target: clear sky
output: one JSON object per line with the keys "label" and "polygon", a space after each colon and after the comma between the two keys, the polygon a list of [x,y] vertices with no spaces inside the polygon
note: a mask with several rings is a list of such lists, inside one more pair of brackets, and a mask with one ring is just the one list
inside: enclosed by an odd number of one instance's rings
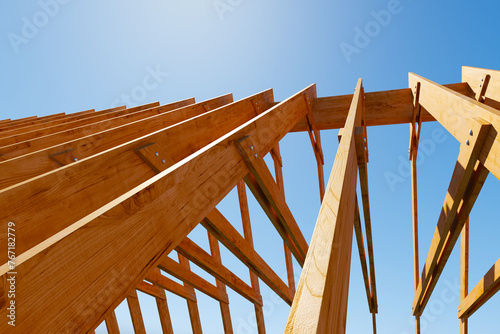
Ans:
{"label": "clear sky", "polygon": [[[318,97],[352,93],[360,76],[367,92],[408,87],[408,72],[414,72],[442,84],[461,82],[461,65],[500,69],[499,1],[361,0],[344,1],[182,0],[108,1],[28,0],[4,3],[0,16],[1,101],[0,119],[73,112],[94,108],[99,110],[122,104],[133,106],[159,100],[163,104],[191,97],[198,101],[229,93],[237,100],[272,87],[276,101],[280,101],[313,83],[317,84]],[[370,160],[368,167],[379,307],[378,328],[380,333],[406,334],[414,332],[411,308],[413,297],[413,280],[410,183],[407,155],[409,136],[408,125],[368,128]],[[428,142],[428,150],[419,152],[420,263],[424,262],[458,153],[459,143],[437,123],[424,123],[421,139]],[[306,238],[310,240],[319,208],[319,200],[315,162],[307,133],[287,135],[281,144],[287,201]],[[474,286],[500,256],[500,221],[494,211],[500,199],[500,181],[490,174],[471,215],[470,288]],[[422,319],[422,333],[459,333],[459,247],[455,247]],[[281,277],[286,280],[282,241],[253,198],[250,202],[256,249]],[[347,333],[371,333],[371,319],[367,306],[357,250],[353,247]],[[278,333],[283,331],[290,308],[261,283],[267,332]],[[470,319],[470,333],[500,333],[500,295],[496,295]],[[252,305],[234,292],[228,291],[235,333],[256,333]],[[206,333],[221,333],[222,327],[217,302],[197,292],[203,328]],[[191,333],[186,304],[177,297],[167,294],[175,332]],[[148,333],[160,333],[160,327],[153,298],[139,293]],[[337,131],[322,131],[326,163],[324,172],[329,175],[337,147]],[[238,229],[242,230],[234,190],[218,207]],[[249,283],[248,270],[223,248],[223,263]],[[132,331],[127,306],[124,302],[116,312],[123,333]],[[199,226],[190,236],[207,250],[206,232]],[[387,181],[388,172],[401,176],[396,184]],[[193,265],[193,270],[214,283],[212,278]],[[100,326],[96,333],[106,333],[105,326]]]}

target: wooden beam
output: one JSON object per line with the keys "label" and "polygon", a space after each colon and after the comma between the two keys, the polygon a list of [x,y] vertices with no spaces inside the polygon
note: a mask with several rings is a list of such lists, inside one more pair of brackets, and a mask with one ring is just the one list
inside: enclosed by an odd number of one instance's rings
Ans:
{"label": "wooden beam", "polygon": [[[150,117],[192,104],[194,103],[194,99],[188,99],[161,106],[147,109],[147,105],[128,109],[126,114],[116,116],[116,117],[63,131],[6,146],[0,148],[0,159],[4,161],[13,158],[49,148],[48,155],[54,155],[66,150],[75,149],[70,147],[64,147],[63,145],[69,142],[96,134],[110,129],[117,128]],[[81,150],[84,152],[92,147],[93,142],[91,141]],[[63,146],[63,149],[59,149],[58,146]]]}
{"label": "wooden beam", "polygon": [[181,254],[222,282],[251,302],[262,305],[262,299],[260,294],[255,293],[255,291],[242,280],[224,266],[213,259],[211,255],[206,252],[187,237],[177,245],[176,250]]}
{"label": "wooden beam", "polygon": [[[374,259],[373,242],[369,198],[366,152],[367,150],[365,136],[365,132],[363,127],[356,127],[354,131],[355,143],[358,167],[361,193],[363,208],[365,227],[367,242],[367,247],[370,271],[371,313],[378,313],[378,307],[376,287],[375,269],[374,265],[375,263]],[[361,103],[364,103],[362,99]]]}
{"label": "wooden beam", "polygon": [[118,334],[120,333],[119,329],[118,324],[115,313],[112,309],[107,315],[105,321],[108,334]]}
{"label": "wooden beam", "polygon": [[356,208],[354,222],[354,227],[360,260],[363,277],[364,284],[367,297],[368,306],[371,313],[376,313],[373,310],[373,305],[371,293],[370,288],[370,282],[367,264],[367,259],[365,253],[365,249],[360,218],[359,208],[358,203],[356,198]]}
{"label": "wooden beam", "polygon": [[[373,126],[411,123],[413,115],[413,95],[411,89],[404,89],[365,93],[366,122],[366,126]],[[353,94],[318,98],[314,101],[313,114],[318,130],[337,129],[342,128],[345,124]],[[474,99],[474,93],[467,83],[457,83],[443,86]],[[307,122],[304,118],[291,130],[292,132],[301,131],[307,131]],[[434,117],[425,110],[422,110],[422,122],[435,121]]]}
{"label": "wooden beam", "polygon": [[[461,283],[460,290],[460,301],[463,302],[467,296],[469,292],[468,288],[469,284],[469,223],[469,219],[467,219],[466,223],[465,223],[461,233],[461,256],[460,279]],[[460,318],[460,328],[461,334],[468,334],[468,317],[464,316],[465,317]]]}
{"label": "wooden beam", "polygon": [[[18,332],[34,331],[44,332],[55,326],[69,332],[79,330],[83,331],[93,328],[103,320],[102,316],[106,310],[115,307],[125,298],[127,293],[144,278],[165,254],[169,253],[249,171],[233,144],[239,138],[248,135],[255,139],[259,148],[258,154],[263,155],[271,150],[307,112],[302,94],[306,92],[313,97],[317,96],[313,85],[221,136],[205,123],[200,123],[200,127],[211,130],[206,135],[214,135],[216,139],[168,169],[157,175],[132,150],[132,155],[140,160],[141,166],[146,166],[151,173],[146,180],[117,197],[116,189],[112,201],[106,200],[107,204],[96,209],[89,199],[96,200],[96,189],[85,196],[84,202],[65,197],[64,201],[75,204],[73,211],[89,210],[86,216],[75,222],[74,217],[69,220],[70,226],[24,255],[19,252],[17,271],[23,278],[24,284],[19,285],[17,298],[19,322],[15,324]],[[108,172],[111,179],[120,175],[107,186],[115,189],[138,170],[121,159],[111,172],[107,169],[122,149],[128,151],[127,144],[62,168],[65,174],[64,183],[73,186],[81,177],[89,187],[90,174],[100,186],[98,193],[106,192],[106,183],[98,176]],[[46,218],[39,220],[37,224],[52,225],[55,221],[56,208]],[[63,188],[59,186],[46,184],[54,195]],[[42,196],[37,208],[44,205],[49,197]],[[6,212],[5,203],[16,205],[9,201],[2,201],[2,212]],[[0,323],[0,331],[6,331],[7,323]],[[4,308],[0,313],[0,317],[7,316]],[[86,169],[92,161],[96,168]],[[44,174],[41,179],[59,171]],[[243,105],[238,111],[242,112],[247,108]],[[65,294],[58,293],[63,287],[63,281]],[[43,269],[51,267],[50,273]],[[182,136],[182,142],[189,139]],[[126,174],[120,174],[123,168]]]}
{"label": "wooden beam", "polygon": [[[233,334],[232,322],[231,320],[229,304],[221,302],[219,304],[220,306],[223,326],[225,334]],[[207,231],[209,241],[210,249],[211,254],[214,259],[214,261],[222,265],[219,245],[219,241],[210,233]],[[216,283],[217,287],[223,294],[227,294],[226,287],[224,283],[217,279],[216,278]]]}
{"label": "wooden beam", "polygon": [[[253,117],[254,112],[247,109],[250,104],[249,97],[181,123],[168,126],[163,129],[69,165],[52,171],[39,178],[12,187],[0,192],[0,203],[4,204],[0,216],[6,215],[5,225],[8,221],[16,221],[17,235],[19,241],[16,245],[16,250],[20,255],[51,236],[106,205],[157,174],[135,151],[138,149],[154,143],[162,148],[161,157],[154,157],[159,160],[166,158],[175,163],[187,157]],[[269,91],[253,96],[266,101],[272,98],[272,93]],[[0,232],[0,242],[6,239],[6,230]],[[6,263],[7,254],[0,255],[0,263]],[[70,202],[86,204],[73,206],[67,204]],[[217,127],[217,131],[206,131],[212,126]],[[42,224],[50,216],[50,224]],[[15,202],[11,202],[15,196],[19,196]],[[46,191],[51,193],[48,197]],[[186,137],[187,132],[190,136]]]}
{"label": "wooden beam", "polygon": [[[274,215],[267,214],[278,232],[293,252],[299,264],[303,264],[303,260],[307,253],[308,245],[287,204],[281,191],[274,180],[262,156],[257,153],[259,149],[258,144],[250,137],[244,137],[235,142],[238,150],[253,176],[257,182],[260,189],[276,214],[279,220],[274,219]],[[256,197],[260,197],[260,192],[256,192],[255,185],[246,178],[245,181]],[[263,208],[266,213],[270,212],[265,204]],[[298,254],[293,251],[296,249],[300,252]]]}
{"label": "wooden beam", "polygon": [[[419,100],[420,105],[430,113],[463,145],[467,140],[471,140],[469,133],[473,128],[475,120],[479,118],[492,125],[485,141],[479,156],[479,161],[496,177],[500,180],[500,136],[500,112],[496,109],[474,99],[474,95],[468,97],[458,93],[444,86],[435,83],[416,74],[410,73],[409,76],[410,87],[413,87],[417,82],[421,82],[421,90]],[[492,82],[487,92],[489,93],[492,89]]]}
{"label": "wooden beam", "polygon": [[167,256],[162,259],[158,266],[159,268],[168,273],[187,284],[195,288],[213,298],[221,302],[229,303],[227,294],[223,292],[213,285],[187,268],[188,266],[183,265],[175,261]]}
{"label": "wooden beam", "polygon": [[[237,188],[239,202],[242,221],[242,225],[244,234],[244,239],[243,243],[247,242],[252,252],[254,249],[253,236],[251,228],[251,224],[248,203],[248,199],[246,193],[246,187],[244,181],[240,180],[238,183]],[[262,305],[254,304],[254,307],[256,318],[257,329],[259,334],[265,334],[265,322]],[[221,230],[237,237],[233,239],[240,239],[240,243],[242,241],[239,233],[230,225],[221,214],[218,216],[216,212],[212,212],[219,218],[224,218],[219,220],[220,223],[226,223],[226,227],[221,229],[214,228],[217,235],[221,236]],[[257,274],[249,268],[250,279],[252,287],[257,294],[261,295],[259,282]],[[225,242],[227,248],[231,250],[233,253],[241,247],[234,247],[234,244]],[[277,144],[273,150],[275,150],[279,144]],[[244,263],[248,265],[246,261],[241,261]],[[264,261],[264,266],[268,265]]]}
{"label": "wooden beam", "polygon": [[190,289],[180,284],[161,274],[160,270],[157,268],[150,272],[145,279],[161,289],[164,289],[180,297],[194,301],[197,300],[194,292]]}
{"label": "wooden beam", "polygon": [[362,102],[364,96],[362,88],[362,80],[359,79],[336,156],[328,184],[326,194],[322,204],[311,242],[286,327],[285,333],[345,333],[353,229],[355,206],[357,171],[357,163],[354,134],[355,127],[361,124]]}
{"label": "wooden beam", "polygon": [[173,329],[171,321],[170,313],[168,308],[168,304],[166,299],[156,298],[157,307],[158,311],[163,334],[174,334]]}
{"label": "wooden beam", "polygon": [[251,278],[254,273],[256,276],[252,282],[256,283],[257,276],[265,283],[286,302],[291,305],[293,298],[293,293],[288,287],[260,256],[253,248],[253,244],[243,238],[237,231],[215,207],[201,223],[225,246],[252,271]]}
{"label": "wooden beam", "polygon": [[63,131],[109,119],[138,110],[146,109],[160,105],[158,103],[154,103],[138,107],[111,112],[96,116],[70,122],[47,127],[27,132],[11,135],[11,132],[5,132],[0,139],[0,147],[17,143]]}
{"label": "wooden beam", "polygon": [[166,299],[165,293],[163,289],[156,286],[152,284],[150,284],[144,281],[142,281],[137,285],[136,289],[140,291],[153,297],[161,299]]}
{"label": "wooden beam", "polygon": [[482,102],[487,105],[499,109],[500,107],[500,71],[495,70],[463,66],[462,69],[462,81],[469,84],[469,85],[474,92],[476,100],[482,99],[478,102]]}
{"label": "wooden beam", "polygon": [[[447,235],[442,238],[446,238],[446,242],[439,255],[438,262],[433,271],[425,271],[425,265],[423,270],[428,278],[428,283],[420,305],[416,309],[414,303],[414,315],[420,315],[429,299],[432,292],[449,257],[465,223],[476,200],[489,173],[487,169],[479,161],[474,168],[473,174],[468,185],[458,212],[456,215],[451,228]],[[420,294],[422,287],[423,278],[421,278],[419,282],[419,286],[416,292],[414,302],[416,301]],[[435,239],[432,245],[438,243]],[[428,253],[428,260],[430,256]]]}
{"label": "wooden beam", "polygon": [[[196,301],[186,300],[193,334],[202,334],[202,329],[198,306]],[[185,258],[182,254],[178,253],[178,257],[179,263],[185,270],[190,271],[189,260]],[[184,281],[184,286],[195,294],[194,288],[185,282]]]}
{"label": "wooden beam", "polygon": [[499,259],[479,282],[470,292],[464,300],[460,302],[459,310],[458,314],[460,318],[469,317],[476,311],[494,295],[500,290],[500,259]]}
{"label": "wooden beam", "polygon": [[[429,282],[440,257],[448,235],[450,232],[454,221],[470,181],[472,177],[475,166],[484,143],[490,129],[489,124],[480,119],[470,121],[470,134],[468,134],[469,139],[460,146],[460,151],[457,161],[438,221],[437,226],[431,244],[418,286],[415,292],[415,297],[413,305],[414,309],[414,314],[421,315],[424,306],[423,299],[426,294],[430,296],[431,291],[428,291]],[[424,88],[422,88],[422,99],[424,95]],[[450,246],[453,248],[454,243]]]}
{"label": "wooden beam", "polygon": [[148,110],[156,115],[91,135],[35,152],[0,162],[0,174],[4,176],[0,180],[0,189],[7,187],[80,160],[149,134],[201,114],[205,112],[203,106],[207,104],[217,108],[233,101],[232,96],[228,95],[176,109],[180,104],[176,103]]}
{"label": "wooden beam", "polygon": [[97,112],[93,109],[82,112],[77,113],[76,115],[70,114],[59,114],[59,116],[55,115],[49,119],[42,121],[33,121],[34,124],[28,125],[21,124],[16,126],[12,126],[7,129],[3,130],[0,129],[0,138],[10,137],[15,135],[43,129],[62,124],[97,116],[102,115],[114,112],[111,110],[105,110]]}
{"label": "wooden beam", "polygon": [[134,289],[131,293],[127,298],[127,302],[129,309],[132,321],[135,334],[145,334],[146,332],[143,319],[142,316],[138,297],[137,293]]}

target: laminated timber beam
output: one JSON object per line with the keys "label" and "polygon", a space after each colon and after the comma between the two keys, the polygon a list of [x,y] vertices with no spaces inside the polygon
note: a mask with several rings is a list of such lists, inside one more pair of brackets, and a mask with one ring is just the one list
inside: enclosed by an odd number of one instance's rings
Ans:
{"label": "laminated timber beam", "polygon": [[[433,115],[461,143],[459,155],[433,238],[415,295],[413,310],[413,315],[421,315],[458,237],[477,195],[469,193],[471,204],[470,208],[461,205],[461,201],[466,199],[467,188],[475,188],[475,183],[482,186],[489,170],[498,177],[500,170],[500,165],[494,163],[500,149],[500,140],[497,136],[497,131],[500,127],[500,113],[493,108],[467,97],[463,96],[420,76],[410,73],[409,78],[410,86],[416,88],[420,82],[419,104]],[[474,174],[478,174],[477,180],[474,181]],[[459,207],[462,214],[458,215]],[[486,168],[483,172],[483,163]],[[460,220],[456,221],[459,216]]]}
{"label": "laminated timber beam", "polygon": [[468,318],[493,296],[496,292],[500,291],[500,259],[496,261],[496,262],[486,274],[471,291],[460,304],[458,316],[461,318]]}
{"label": "laminated timber beam", "polygon": [[[11,220],[16,221],[18,243],[15,248],[19,254],[23,253],[112,201],[148,180],[157,174],[143,159],[137,152],[149,146],[158,147],[159,157],[152,155],[151,160],[157,160],[164,168],[170,167],[236,127],[252,119],[256,114],[247,108],[250,103],[248,98],[188,120],[134,140],[66,166],[20,184],[0,191],[0,202],[8,203],[1,214],[5,222]],[[268,91],[256,95],[265,102],[272,98],[272,93]],[[0,241],[7,237],[5,231],[0,231]],[[0,263],[6,263],[6,254],[1,254]],[[210,126],[217,127],[218,131],[206,131]],[[67,203],[86,203],[75,207]],[[51,216],[50,225],[42,222]],[[49,189],[54,193],[48,197],[45,191]],[[187,132],[190,137],[184,137]],[[17,260],[22,260],[22,254]]]}
{"label": "laminated timber beam", "polygon": [[[373,126],[412,123],[413,114],[413,95],[411,89],[403,89],[365,93],[366,126]],[[353,96],[353,94],[318,98],[314,101],[313,110],[313,114],[316,125],[319,130],[337,129],[344,127]],[[473,98],[475,94],[466,82],[444,85],[446,87],[460,94]],[[290,131],[308,131],[307,122],[304,118]],[[435,121],[435,118],[424,109],[422,112],[422,122]]]}
{"label": "laminated timber beam", "polygon": [[[251,136],[258,146],[258,155],[266,155],[307,112],[302,93],[306,93],[313,99],[317,95],[313,85],[257,116],[242,121],[240,114],[245,114],[248,105],[235,103],[215,110],[223,110],[224,120],[232,126],[201,116],[190,122],[205,130],[191,139],[197,143],[201,137],[209,141],[189,155],[178,159],[177,163],[157,175],[144,162],[135,160],[135,149],[142,146],[140,141],[110,150],[46,174],[35,180],[48,178],[51,174],[63,173],[50,186],[52,194],[59,196],[65,186],[73,187],[81,177],[87,188],[76,192],[81,194],[91,187],[92,182],[103,185],[83,197],[83,201],[71,201],[76,198],[59,197],[67,203],[73,203],[72,210],[83,216],[76,219],[74,214],[57,233],[27,252],[19,253],[17,271],[24,281],[17,286],[19,307],[16,311],[19,319],[14,332],[44,332],[56,327],[63,331],[88,330],[99,324],[107,310],[112,309],[154,268],[163,255],[169,253],[249,171],[241,156],[234,146],[234,141],[244,136]],[[54,208],[47,217],[35,223],[46,228],[58,220],[53,217],[59,212]],[[129,183],[130,175],[140,174],[145,173],[144,179],[138,184]],[[166,144],[174,148],[187,149],[172,137]],[[100,197],[110,186],[115,194],[106,200]],[[1,200],[12,209],[24,202],[19,199],[14,202]],[[27,198],[32,206],[37,193],[32,187]],[[31,210],[47,205],[47,196]],[[94,203],[96,192],[106,205]],[[112,180],[106,187],[107,180],[101,177],[107,173]],[[16,189],[25,184],[32,184],[33,180],[11,188]],[[14,221],[20,224],[25,220],[14,217]],[[2,268],[3,280],[7,271],[4,264]],[[118,188],[125,184],[128,189],[124,192]],[[272,95],[270,91],[267,100],[272,104]],[[0,331],[6,331],[4,322],[0,327]],[[229,117],[227,113],[235,113],[234,117]],[[191,138],[182,138],[182,143]],[[5,308],[0,315],[5,317]],[[138,166],[146,166],[149,171]],[[60,294],[62,288],[66,293]]]}
{"label": "laminated timber beam", "polygon": [[[163,113],[182,107],[195,103],[192,97],[191,99],[183,100],[158,107],[149,108],[149,105],[145,105],[127,109],[127,113],[117,115],[116,117],[86,125],[82,125],[63,131],[6,146],[0,148],[0,160],[6,160],[60,145],[73,140],[101,132],[112,128],[116,128],[120,126]],[[62,151],[55,151],[50,154],[56,154]]]}
{"label": "laminated timber beam", "polygon": [[286,327],[285,333],[345,333],[352,243],[353,226],[355,214],[357,170],[357,162],[354,131],[356,126],[361,125],[362,106],[364,97],[361,78],[359,79],[356,88],[332,170],[313,235]]}
{"label": "laminated timber beam", "polygon": [[187,104],[195,101],[188,100],[177,102],[145,111],[145,113],[155,115],[140,120],[68,142],[35,152],[0,162],[0,189],[10,186],[82,159],[99,153],[143,136],[173,125],[204,113],[208,110],[212,110],[232,102],[232,94],[193,104]]}
{"label": "laminated timber beam", "polygon": [[[44,136],[74,128],[102,121],[107,119],[111,119],[124,114],[127,114],[137,109],[136,108],[126,109],[105,113],[101,115],[94,116],[87,118],[47,127],[31,131],[23,132],[18,134],[10,135],[10,131],[3,133],[3,136],[0,136],[0,147],[25,141],[39,137]],[[156,102],[141,107],[146,109],[160,105]]]}

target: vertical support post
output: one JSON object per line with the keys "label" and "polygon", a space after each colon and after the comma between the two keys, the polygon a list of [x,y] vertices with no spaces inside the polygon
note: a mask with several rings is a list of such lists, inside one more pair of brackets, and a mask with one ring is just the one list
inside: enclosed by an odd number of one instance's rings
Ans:
{"label": "vertical support post", "polygon": [[[284,199],[285,198],[284,185],[282,170],[282,159],[280,153],[279,142],[271,151],[274,163],[276,180],[278,186],[281,191]],[[294,294],[295,292],[295,284],[293,264],[291,251],[283,240],[285,260],[287,271],[288,285]]]}
{"label": "vertical support post", "polygon": [[[413,92],[414,94],[414,105],[412,122],[410,124],[410,145],[411,175],[412,206],[413,257],[414,267],[414,290],[417,290],[419,282],[419,257],[418,234],[418,216],[417,168],[417,162],[418,146],[421,124],[419,99],[420,91],[420,82],[417,82]],[[415,315],[415,333],[420,334],[420,315]],[[416,123],[418,118],[418,124]]]}
{"label": "vertical support post", "polygon": [[164,299],[160,298],[156,298],[156,301],[159,314],[160,321],[163,333],[164,334],[174,334],[173,329],[171,321],[171,319],[166,298]]}
{"label": "vertical support post", "polygon": [[[187,303],[193,334],[202,334],[202,328],[201,323],[198,306],[196,301],[194,301],[187,299]],[[179,253],[178,254],[179,264],[186,269],[190,270],[189,260]],[[191,290],[194,295],[194,288],[184,282],[184,286],[190,290]]]}
{"label": "vertical support post", "polygon": [[[249,212],[248,204],[245,185],[244,181],[240,180],[237,185],[238,194],[240,206],[243,227],[244,233],[244,238],[249,242],[253,249],[254,248]],[[261,334],[265,334],[265,325],[263,311],[263,306],[254,303],[258,333]],[[250,273],[251,285],[255,292],[260,295],[260,290],[258,277],[253,271],[249,270]]]}
{"label": "vertical support post", "polygon": [[[466,298],[468,294],[469,268],[469,218],[467,218],[461,233],[461,262],[460,275],[461,279],[460,292],[460,296],[461,302]],[[468,334],[468,316],[463,316],[460,320],[460,334]]]}
{"label": "vertical support post", "polygon": [[109,334],[118,334],[120,333],[116,317],[114,310],[111,310],[105,319],[106,327]]}
{"label": "vertical support post", "polygon": [[[232,334],[233,332],[229,306],[229,304],[223,302],[219,302],[221,311],[223,325],[225,334]],[[208,230],[207,232],[212,256],[215,262],[222,265],[219,245],[219,242]],[[221,280],[216,279],[216,284],[219,290],[225,294],[227,293],[226,289],[226,285],[220,281]]]}
{"label": "vertical support post", "polygon": [[133,325],[134,331],[137,334],[145,334],[146,332],[144,325],[137,293],[135,289],[134,289],[128,297],[127,295],[127,302],[129,309]]}

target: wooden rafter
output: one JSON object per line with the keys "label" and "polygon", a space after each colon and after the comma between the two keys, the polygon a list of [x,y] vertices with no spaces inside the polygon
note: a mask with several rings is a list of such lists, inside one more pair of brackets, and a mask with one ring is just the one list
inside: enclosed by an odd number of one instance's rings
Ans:
{"label": "wooden rafter", "polygon": [[362,89],[362,80],[359,79],[334,163],[324,199],[320,211],[316,225],[286,327],[285,333],[345,333],[350,267],[351,250],[355,207],[357,163],[354,134],[355,127],[360,125],[363,94]]}

